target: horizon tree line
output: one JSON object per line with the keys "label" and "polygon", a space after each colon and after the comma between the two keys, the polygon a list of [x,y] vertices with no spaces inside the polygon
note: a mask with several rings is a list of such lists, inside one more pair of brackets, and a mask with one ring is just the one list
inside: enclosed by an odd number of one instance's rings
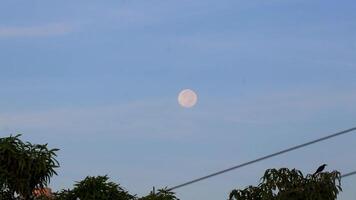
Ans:
{"label": "horizon tree line", "polygon": [[[57,174],[56,169],[60,167],[59,163],[56,159],[59,149],[54,148],[50,149],[47,144],[33,144],[29,142],[24,142],[20,139],[20,135],[11,136],[0,138],[0,200],[107,200],[179,200],[174,193],[166,188],[160,189],[156,192],[154,190],[144,197],[137,197],[137,195],[131,194],[120,185],[109,180],[110,179],[107,175],[101,176],[88,176],[82,180],[75,183],[72,189],[63,189],[50,195],[45,192],[52,177]],[[294,169],[283,168],[277,169],[267,169],[257,186],[249,186],[243,189],[233,189],[227,196],[229,200],[336,200],[338,195],[342,191],[341,184],[341,175],[339,171],[323,172],[325,165],[321,165],[314,174],[303,175],[301,171]]]}

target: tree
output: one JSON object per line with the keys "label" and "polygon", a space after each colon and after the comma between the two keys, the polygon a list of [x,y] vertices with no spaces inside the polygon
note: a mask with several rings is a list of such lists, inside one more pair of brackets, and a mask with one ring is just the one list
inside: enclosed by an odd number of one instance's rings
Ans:
{"label": "tree", "polygon": [[66,190],[64,189],[59,192],[55,193],[54,194],[54,199],[57,200],[77,200],[77,198],[72,190],[68,189]]}
{"label": "tree", "polygon": [[4,184],[0,183],[1,187],[0,185],[1,189],[0,187],[0,200],[16,200],[16,199],[13,195],[8,189],[8,188],[5,187]]}
{"label": "tree", "polygon": [[155,191],[149,192],[151,193],[147,196],[141,198],[138,200],[179,200],[175,195],[173,192],[169,191],[166,189],[161,189],[157,191],[159,192],[157,193],[153,192]]}
{"label": "tree", "polygon": [[278,169],[268,169],[261,179],[261,183],[256,187],[254,186],[250,186],[244,189],[236,189],[231,192],[229,198],[231,200],[336,200],[339,191],[342,191],[341,186],[341,175],[338,171],[320,173],[313,175],[309,174],[304,177],[301,171],[294,169],[290,170],[286,168]]}
{"label": "tree", "polygon": [[38,189],[46,187],[50,181],[50,180],[53,175],[57,174],[55,170],[59,165],[58,161],[55,158],[57,149],[48,149],[47,144],[42,145],[38,144],[32,144],[28,142],[24,143],[18,138],[22,135],[17,135],[3,138],[0,138],[0,183],[1,195],[13,198],[29,199],[33,199],[32,193],[34,189]]}
{"label": "tree", "polygon": [[77,182],[72,190],[69,189],[60,191],[60,192],[54,194],[54,200],[77,200],[78,198],[81,200],[108,200],[106,199],[115,200],[179,200],[174,194],[174,193],[169,191],[165,189],[160,189],[157,194],[153,191],[147,196],[139,198],[138,199],[135,195],[131,195],[118,184],[107,181],[109,180],[108,176],[97,176],[95,177],[87,176],[83,181]]}
{"label": "tree", "polygon": [[131,195],[116,183],[107,181],[109,180],[108,176],[98,176],[94,177],[88,176],[85,179],[75,184],[73,190],[63,190],[55,195],[55,200],[75,200],[78,198],[82,200],[109,200],[107,199],[114,200],[134,200],[135,196]]}

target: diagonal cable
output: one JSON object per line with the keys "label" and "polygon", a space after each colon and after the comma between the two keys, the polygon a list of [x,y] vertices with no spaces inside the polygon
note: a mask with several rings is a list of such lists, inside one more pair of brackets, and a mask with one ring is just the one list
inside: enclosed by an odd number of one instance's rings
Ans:
{"label": "diagonal cable", "polygon": [[282,154],[302,148],[317,143],[346,134],[356,130],[356,127],[355,127],[335,133],[316,139],[302,144],[298,145],[279,151],[275,153],[264,156],[235,166],[216,172],[202,177],[198,178],[192,180],[172,187],[167,190],[170,191],[201,181],[230,171],[249,165],[268,159]]}
{"label": "diagonal cable", "polygon": [[352,171],[354,172],[351,172],[341,175],[341,178],[349,177],[350,176],[356,175],[356,171]]}

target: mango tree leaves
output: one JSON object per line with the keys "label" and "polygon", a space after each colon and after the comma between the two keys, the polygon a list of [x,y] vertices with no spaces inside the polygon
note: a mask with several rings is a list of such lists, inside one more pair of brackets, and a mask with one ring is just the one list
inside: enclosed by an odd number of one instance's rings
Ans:
{"label": "mango tree leaves", "polygon": [[341,175],[338,171],[320,173],[313,175],[304,176],[299,170],[294,169],[290,170],[286,168],[282,168],[280,169],[268,169],[261,179],[261,183],[256,187],[250,186],[244,189],[236,189],[231,192],[229,198],[231,200],[335,200],[338,194],[341,190]]}
{"label": "mango tree leaves", "polygon": [[131,195],[116,183],[108,181],[108,176],[97,176],[93,177],[88,175],[85,179],[75,184],[73,190],[65,190],[55,195],[57,200],[75,200],[79,199],[84,200],[109,200],[107,199],[114,200],[134,200],[135,196]]}
{"label": "mango tree leaves", "polygon": [[169,191],[165,188],[166,189],[160,189],[156,194],[153,190],[148,196],[146,196],[138,199],[141,200],[179,200],[175,195],[175,193],[170,191]]}
{"label": "mango tree leaves", "polygon": [[50,182],[50,178],[56,174],[55,168],[59,167],[58,161],[55,158],[57,149],[48,149],[47,144],[42,145],[32,144],[28,142],[24,143],[19,139],[20,135],[3,138],[0,138],[0,181],[2,192],[14,196],[17,194],[23,198],[28,199],[32,199],[32,192],[34,189],[43,188]]}

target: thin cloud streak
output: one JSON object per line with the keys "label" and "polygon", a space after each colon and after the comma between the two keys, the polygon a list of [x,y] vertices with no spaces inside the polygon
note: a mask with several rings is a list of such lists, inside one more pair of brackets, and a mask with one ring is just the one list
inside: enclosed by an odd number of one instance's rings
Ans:
{"label": "thin cloud streak", "polygon": [[[221,122],[228,126],[234,124],[276,124],[285,121],[295,121],[306,120],[316,117],[315,114],[326,109],[344,109],[352,107],[356,97],[351,91],[347,92],[343,91],[336,94],[328,94],[322,93],[314,94],[307,92],[291,94],[287,92],[283,93],[269,94],[269,96],[258,96],[251,97],[239,103],[235,104],[236,108],[230,108],[234,104],[228,103],[230,106],[220,106],[214,107],[207,112],[198,111],[196,114],[182,112],[178,105],[174,106],[171,101],[158,101],[158,100],[139,102],[124,105],[108,106],[103,106],[87,108],[61,109],[23,113],[4,113],[0,114],[0,131],[23,131],[46,132],[49,130],[59,130],[64,133],[89,134],[107,133],[124,135],[166,138],[172,138],[191,136],[203,131],[201,127],[203,124]],[[205,117],[214,113],[214,118]],[[289,115],[290,111],[294,115]]]}
{"label": "thin cloud streak", "polygon": [[69,33],[73,32],[73,28],[70,26],[66,24],[58,23],[53,23],[55,24],[50,24],[39,26],[26,26],[22,27],[18,26],[8,27],[1,27],[0,25],[0,38],[19,37],[39,37],[58,36],[65,35]]}

